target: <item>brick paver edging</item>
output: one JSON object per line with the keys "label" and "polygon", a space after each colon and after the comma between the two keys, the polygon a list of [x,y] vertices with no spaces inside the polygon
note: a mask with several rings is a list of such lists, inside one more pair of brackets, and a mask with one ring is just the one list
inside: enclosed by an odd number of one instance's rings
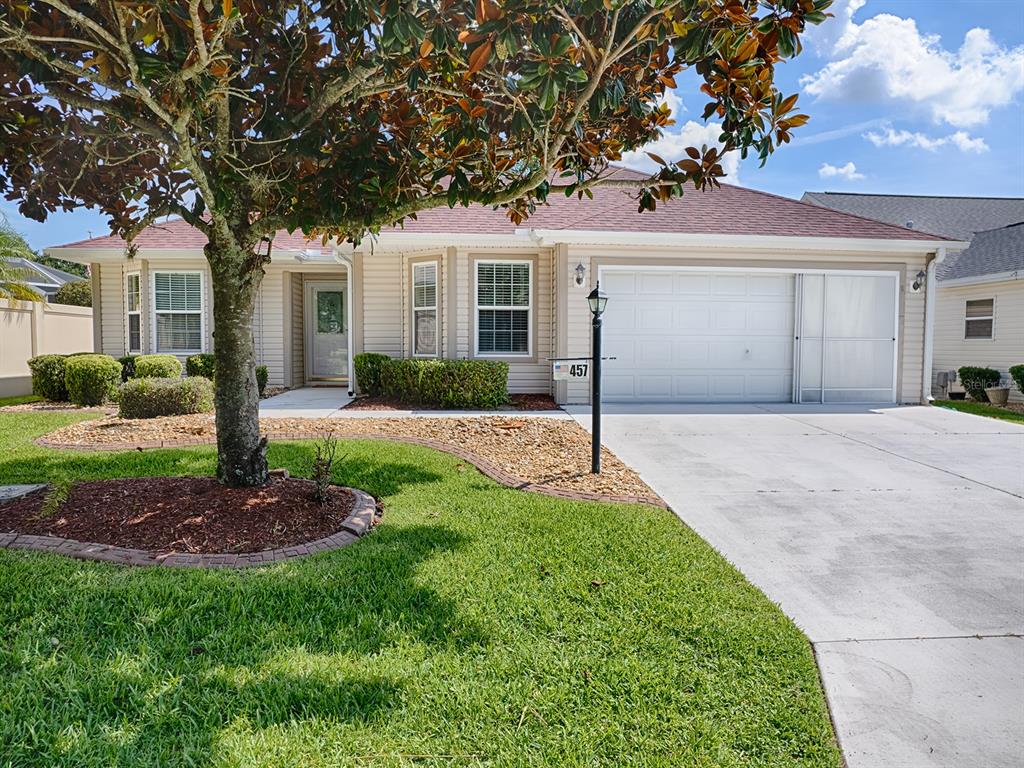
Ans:
{"label": "brick paver edging", "polygon": [[[669,510],[668,504],[656,496],[605,494],[567,489],[529,481],[510,474],[488,460],[461,446],[456,446],[432,439],[407,436],[352,434],[335,431],[334,436],[340,439],[393,441],[423,446],[451,454],[466,461],[500,484],[517,489],[570,500],[644,504]],[[44,436],[34,441],[41,446],[51,448],[88,451],[139,450],[206,445],[216,443],[216,437],[207,437],[120,444],[114,446],[96,445],[72,445],[49,441]],[[322,433],[312,432],[275,432],[268,436],[282,440],[313,440],[322,438]]]}
{"label": "brick paver edging", "polygon": [[162,555],[139,549],[133,549],[48,536],[0,533],[0,548],[48,552],[75,558],[136,566],[149,566],[211,568],[240,568],[270,564],[321,552],[340,549],[356,541],[375,525],[376,503],[373,497],[359,489],[349,488],[356,498],[353,510],[342,524],[341,530],[329,536],[310,542],[253,553],[233,554],[199,554],[177,553]]}

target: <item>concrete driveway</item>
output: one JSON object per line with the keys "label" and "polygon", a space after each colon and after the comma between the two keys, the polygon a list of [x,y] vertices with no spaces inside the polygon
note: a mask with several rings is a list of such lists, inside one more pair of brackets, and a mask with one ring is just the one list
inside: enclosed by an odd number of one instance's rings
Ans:
{"label": "concrete driveway", "polygon": [[[1024,426],[929,407],[780,406],[605,406],[604,443],[636,469],[685,521],[725,556],[802,627],[814,645],[840,742],[850,768],[941,766],[992,768],[1024,764]],[[572,409],[583,426],[590,426],[588,409]]]}

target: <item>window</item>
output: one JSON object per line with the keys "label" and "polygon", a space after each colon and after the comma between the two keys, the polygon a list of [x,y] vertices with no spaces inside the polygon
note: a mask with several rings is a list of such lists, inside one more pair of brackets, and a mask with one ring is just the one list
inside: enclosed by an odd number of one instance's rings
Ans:
{"label": "window", "polygon": [[478,262],[476,266],[477,296],[477,355],[530,355],[532,266],[530,262]]}
{"label": "window", "polygon": [[966,301],[965,320],[965,339],[993,339],[994,299],[983,299],[981,300],[970,300]]}
{"label": "window", "polygon": [[413,356],[436,356],[438,352],[437,291],[437,262],[415,263],[412,268],[413,280]]}
{"label": "window", "polygon": [[155,272],[153,280],[154,296],[154,323],[155,351],[159,353],[191,353],[203,351],[203,339],[202,275],[198,272]]}
{"label": "window", "polygon": [[141,329],[141,291],[140,276],[138,272],[126,274],[126,292],[127,338],[127,351],[130,354],[142,352]]}

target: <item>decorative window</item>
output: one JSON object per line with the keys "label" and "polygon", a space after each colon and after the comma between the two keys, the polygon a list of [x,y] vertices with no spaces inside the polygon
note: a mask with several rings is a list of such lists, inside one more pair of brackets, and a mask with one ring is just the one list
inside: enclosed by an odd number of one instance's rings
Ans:
{"label": "decorative window", "polygon": [[993,339],[994,313],[994,299],[982,299],[966,301],[965,316],[965,339]]}
{"label": "decorative window", "polygon": [[200,272],[155,272],[153,279],[154,300],[153,305],[155,351],[159,353],[181,354],[201,352],[203,348],[203,325],[202,276]]}
{"label": "decorative window", "polygon": [[501,355],[524,356],[530,355],[532,283],[532,264],[528,262],[477,262],[476,267],[477,310],[476,351],[478,355]]}
{"label": "decorative window", "polygon": [[437,356],[438,352],[437,292],[438,284],[438,262],[415,263],[412,268],[413,284],[412,296],[413,304],[413,356]]}
{"label": "decorative window", "polygon": [[126,274],[126,292],[127,340],[127,350],[128,354],[140,353],[142,349],[141,308],[141,289],[140,274],[136,272]]}

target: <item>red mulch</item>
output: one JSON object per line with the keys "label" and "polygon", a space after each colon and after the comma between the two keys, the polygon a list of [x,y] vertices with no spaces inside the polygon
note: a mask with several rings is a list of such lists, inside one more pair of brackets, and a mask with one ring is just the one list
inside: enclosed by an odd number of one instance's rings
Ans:
{"label": "red mulch", "polygon": [[[431,410],[451,410],[428,406],[419,406],[401,401],[396,398],[380,397],[360,397],[347,404],[344,408],[352,410],[384,411]],[[529,411],[558,410],[558,406],[550,395],[544,394],[528,394],[510,394],[510,402],[505,406],[495,410],[516,411]]]}
{"label": "red mulch", "polygon": [[148,477],[74,483],[66,499],[51,515],[41,515],[49,489],[44,489],[0,505],[0,532],[55,536],[80,541],[140,549],[161,553],[175,552],[209,554],[255,552],[309,542],[336,533],[354,506],[355,496],[345,488],[332,487],[328,504],[322,507],[313,499],[313,484],[307,480],[274,478],[262,488],[227,489],[212,478],[168,477]]}

